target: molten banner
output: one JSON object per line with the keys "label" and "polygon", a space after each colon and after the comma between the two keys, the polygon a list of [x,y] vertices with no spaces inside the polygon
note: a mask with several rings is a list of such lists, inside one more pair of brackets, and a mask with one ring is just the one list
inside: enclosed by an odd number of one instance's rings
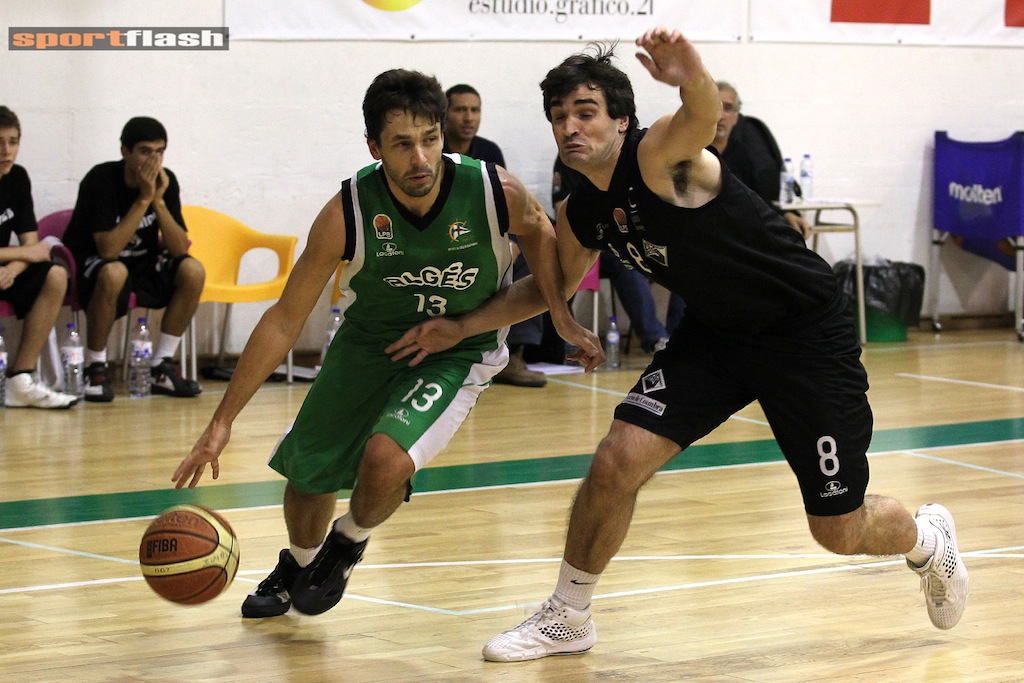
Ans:
{"label": "molten banner", "polygon": [[951,139],[944,130],[935,133],[933,224],[935,230],[947,232],[964,239],[955,240],[967,250],[996,261],[1008,268],[1013,269],[1012,251],[1004,238],[1024,235],[1024,214],[1022,200],[1024,193],[1024,132],[1017,132],[1007,139],[993,142],[964,142]]}

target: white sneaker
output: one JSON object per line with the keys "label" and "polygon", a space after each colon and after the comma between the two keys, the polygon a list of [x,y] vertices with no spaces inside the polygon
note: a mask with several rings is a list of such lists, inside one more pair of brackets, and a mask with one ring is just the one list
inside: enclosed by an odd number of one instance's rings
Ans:
{"label": "white sneaker", "polygon": [[933,624],[939,629],[950,629],[958,623],[965,609],[969,592],[969,579],[967,571],[958,551],[955,525],[951,514],[944,506],[936,504],[925,504],[918,509],[916,517],[934,526],[939,532],[935,554],[922,567],[916,567],[908,561],[908,566],[919,574],[929,616]]}
{"label": "white sneaker", "polygon": [[77,397],[52,390],[40,381],[36,381],[31,373],[23,373],[7,378],[6,386],[5,406],[9,408],[27,408],[60,409],[70,408],[78,401]]}
{"label": "white sneaker", "polygon": [[552,655],[580,654],[592,648],[597,642],[596,629],[589,610],[579,611],[567,606],[553,596],[544,603],[539,611],[516,627],[492,637],[484,647],[482,653],[485,661],[504,662],[533,660]]}

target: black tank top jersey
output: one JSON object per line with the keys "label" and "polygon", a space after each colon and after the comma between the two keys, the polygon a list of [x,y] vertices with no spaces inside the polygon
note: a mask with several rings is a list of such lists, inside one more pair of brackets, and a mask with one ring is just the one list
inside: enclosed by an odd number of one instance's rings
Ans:
{"label": "black tank top jersey", "polygon": [[686,301],[686,316],[709,327],[730,332],[784,331],[798,328],[829,315],[839,307],[841,294],[831,266],[805,245],[801,237],[773,209],[722,166],[722,186],[719,195],[699,208],[680,208],[662,200],[643,184],[637,160],[637,147],[647,129],[627,134],[608,191],[601,191],[584,178],[570,196],[566,212],[574,233],[583,246],[593,249],[607,248],[628,266],[641,269],[653,281],[680,295]]}

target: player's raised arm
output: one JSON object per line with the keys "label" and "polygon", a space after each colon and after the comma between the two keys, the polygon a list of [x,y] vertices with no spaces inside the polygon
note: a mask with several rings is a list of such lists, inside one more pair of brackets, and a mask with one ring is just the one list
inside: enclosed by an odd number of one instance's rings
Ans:
{"label": "player's raised arm", "polygon": [[656,80],[678,88],[681,104],[675,113],[658,119],[650,128],[638,151],[640,163],[645,180],[652,189],[663,197],[677,190],[682,164],[696,159],[699,163],[711,163],[705,156],[704,148],[712,143],[721,112],[721,103],[714,80],[705,67],[697,50],[678,30],[670,31],[662,26],[648,31],[635,41],[638,47],[637,58]]}

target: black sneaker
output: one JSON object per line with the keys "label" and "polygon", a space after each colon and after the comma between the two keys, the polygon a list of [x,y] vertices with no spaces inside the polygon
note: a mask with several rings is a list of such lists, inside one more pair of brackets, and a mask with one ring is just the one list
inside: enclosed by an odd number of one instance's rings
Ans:
{"label": "black sneaker", "polygon": [[260,618],[284,615],[291,605],[290,590],[301,569],[288,549],[281,549],[279,556],[279,562],[269,576],[261,582],[253,592],[247,596],[242,605],[241,610],[242,616],[248,618]]}
{"label": "black sneaker", "polygon": [[89,365],[86,370],[86,381],[84,389],[84,400],[91,402],[111,402],[114,398],[114,392],[110,380],[106,364],[102,362],[94,362]]}
{"label": "black sneaker", "polygon": [[310,615],[320,614],[334,607],[341,599],[354,566],[361,561],[368,539],[357,544],[335,530],[331,530],[322,547],[310,565],[303,569],[293,586],[291,593],[293,603],[298,611]]}
{"label": "black sneaker", "polygon": [[197,382],[184,378],[171,358],[165,356],[160,364],[151,368],[151,387],[152,393],[179,397],[195,397],[201,393],[201,388]]}

